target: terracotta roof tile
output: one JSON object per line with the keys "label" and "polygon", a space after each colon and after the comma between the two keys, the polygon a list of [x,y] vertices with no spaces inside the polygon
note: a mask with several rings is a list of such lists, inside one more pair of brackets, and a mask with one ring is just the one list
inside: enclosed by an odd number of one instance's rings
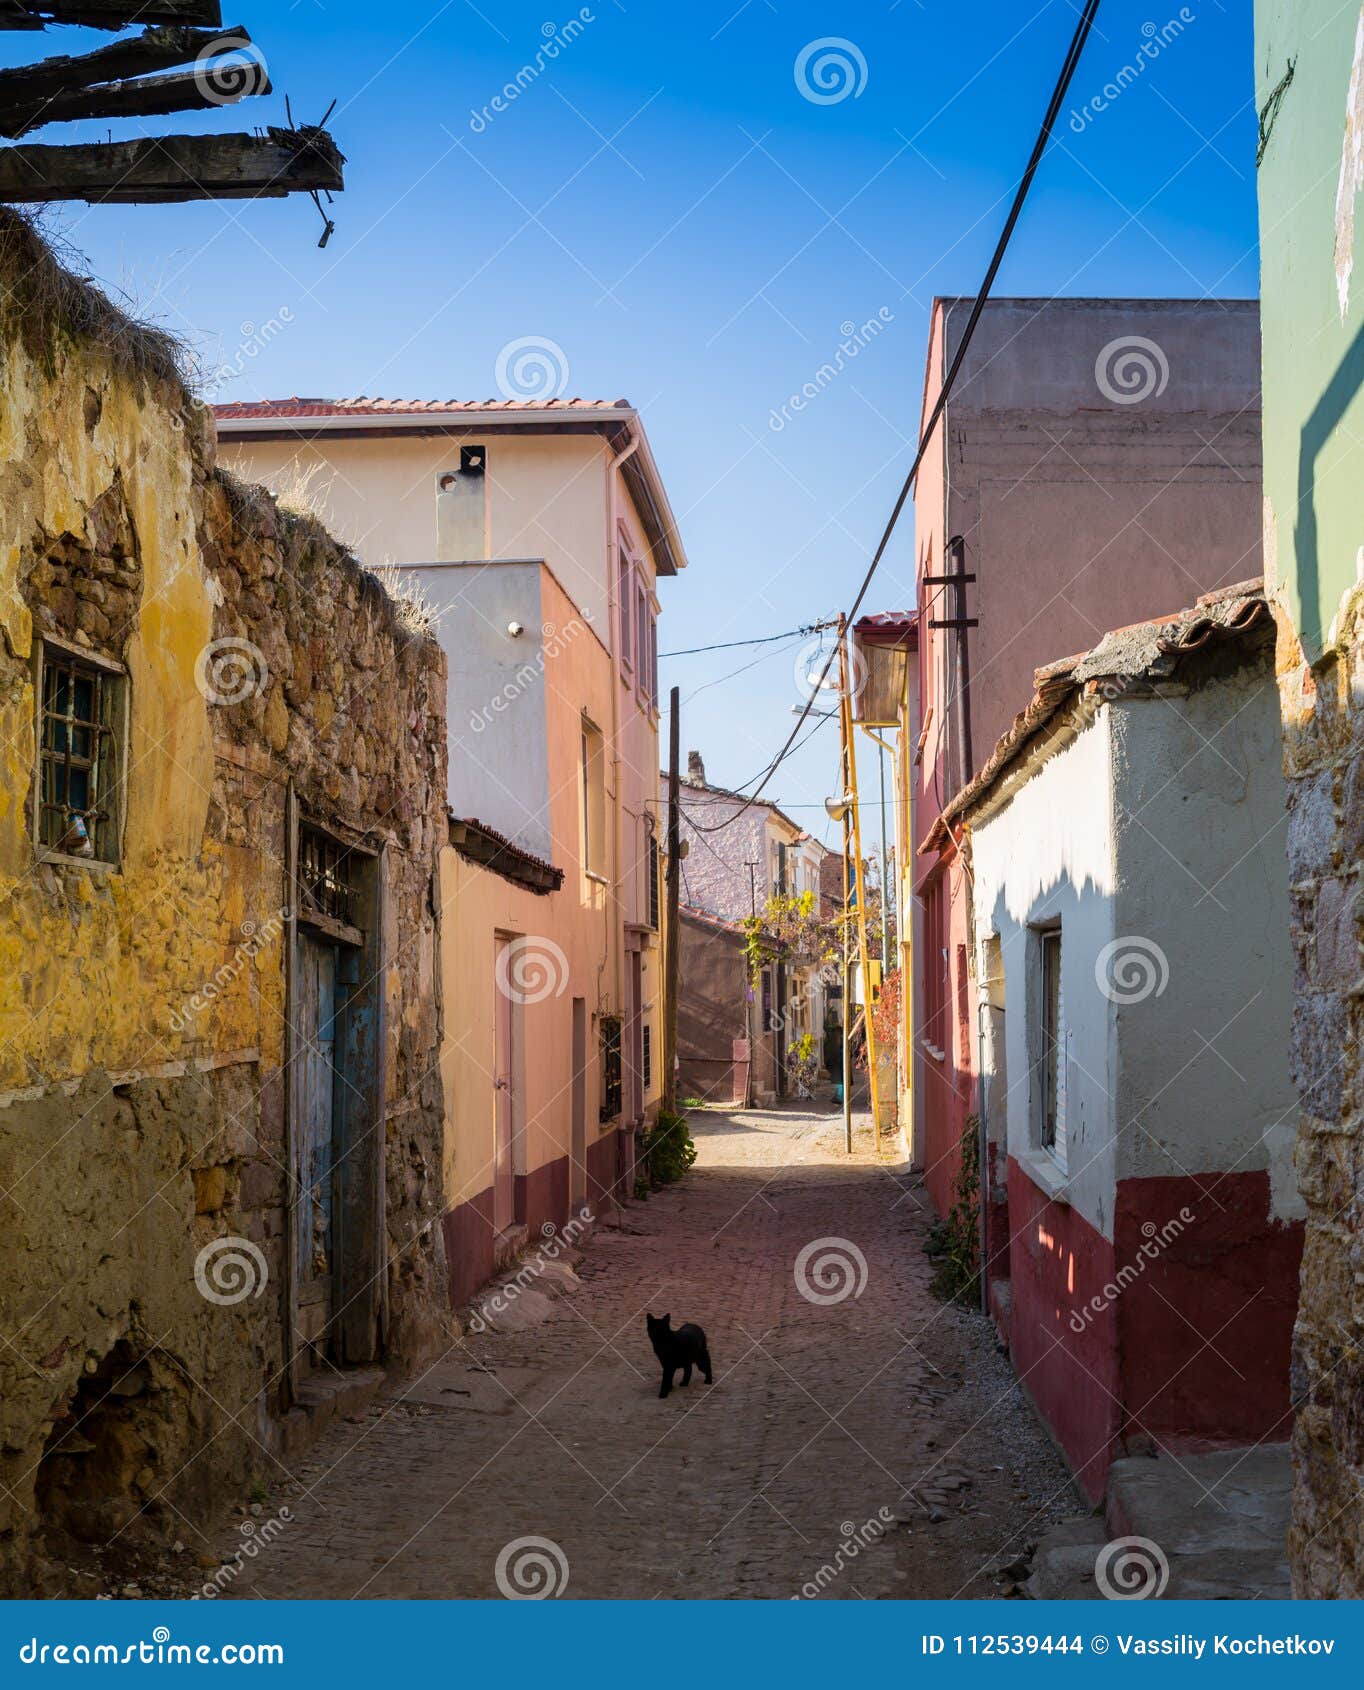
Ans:
{"label": "terracotta roof tile", "polygon": [[406,415],[561,410],[594,411],[632,408],[625,398],[613,400],[573,398],[538,400],[428,400],[358,396],[353,398],[327,398],[297,397],[234,402],[213,406],[215,416],[221,420],[286,420],[319,417]]}
{"label": "terracotta roof tile", "polygon": [[1052,663],[1034,671],[1034,696],[997,743],[977,775],[955,795],[931,827],[920,851],[929,852],[946,844],[952,822],[974,807],[997,783],[1028,745],[1066,705],[1081,695],[1114,700],[1135,683],[1168,679],[1188,655],[1217,640],[1234,641],[1257,632],[1273,620],[1261,580],[1255,579],[1205,594],[1190,607],[1169,615],[1109,631],[1091,650]]}

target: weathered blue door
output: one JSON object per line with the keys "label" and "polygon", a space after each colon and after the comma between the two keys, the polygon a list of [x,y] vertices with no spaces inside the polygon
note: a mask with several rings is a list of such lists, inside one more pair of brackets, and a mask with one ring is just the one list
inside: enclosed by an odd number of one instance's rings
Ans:
{"label": "weathered blue door", "polygon": [[326,1331],[332,1315],[335,1256],[334,1210],[337,1127],[337,948],[306,934],[300,937],[297,1020],[301,1073],[299,1105],[299,1222],[297,1230],[299,1304],[303,1338],[320,1349],[325,1347]]}

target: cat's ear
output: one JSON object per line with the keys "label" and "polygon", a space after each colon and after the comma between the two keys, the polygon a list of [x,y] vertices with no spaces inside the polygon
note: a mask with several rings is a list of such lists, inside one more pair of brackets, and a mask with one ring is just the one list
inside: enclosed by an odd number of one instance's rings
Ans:
{"label": "cat's ear", "polygon": [[660,1319],[659,1324],[666,1326],[670,1323],[670,1313],[665,1313]]}

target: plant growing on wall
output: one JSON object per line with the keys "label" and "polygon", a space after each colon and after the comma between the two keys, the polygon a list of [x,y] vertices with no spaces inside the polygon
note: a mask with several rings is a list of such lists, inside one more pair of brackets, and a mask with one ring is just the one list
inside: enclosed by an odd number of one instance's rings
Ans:
{"label": "plant growing on wall", "polygon": [[930,1289],[943,1300],[971,1306],[978,1302],[980,1293],[980,1200],[979,1117],[973,1113],[967,1120],[959,1145],[959,1165],[954,1187],[955,1200],[946,1217],[931,1225],[923,1249],[937,1265]]}

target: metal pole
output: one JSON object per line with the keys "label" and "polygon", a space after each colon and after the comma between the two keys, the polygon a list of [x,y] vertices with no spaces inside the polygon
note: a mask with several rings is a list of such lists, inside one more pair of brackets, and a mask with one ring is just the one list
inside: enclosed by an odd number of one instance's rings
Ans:
{"label": "metal pole", "polygon": [[[842,869],[842,1035],[843,1112],[847,1153],[851,1155],[853,1150],[851,1033],[852,1010],[851,997],[851,927],[850,923],[851,851],[851,815],[846,809],[842,819],[843,835]],[[846,721],[840,704],[840,793],[845,795],[849,791]]]}
{"label": "metal pole", "polygon": [[840,683],[841,705],[845,715],[849,784],[848,790],[852,800],[853,867],[857,901],[859,955],[864,999],[864,1024],[866,1035],[870,1097],[876,1150],[881,1150],[881,1126],[879,1116],[879,1082],[870,972],[870,961],[866,917],[866,895],[857,776],[853,703],[849,682],[849,667],[846,628],[840,623]]}
{"label": "metal pole", "polygon": [[880,847],[882,947],[883,977],[891,972],[890,905],[890,885],[888,875],[886,813],[885,742],[877,738],[880,794]]}
{"label": "metal pole", "polygon": [[662,1102],[665,1110],[676,1112],[676,1066],[680,965],[680,690],[675,685],[670,692],[668,828],[666,878],[667,908],[667,946],[665,956],[663,1080]]}

